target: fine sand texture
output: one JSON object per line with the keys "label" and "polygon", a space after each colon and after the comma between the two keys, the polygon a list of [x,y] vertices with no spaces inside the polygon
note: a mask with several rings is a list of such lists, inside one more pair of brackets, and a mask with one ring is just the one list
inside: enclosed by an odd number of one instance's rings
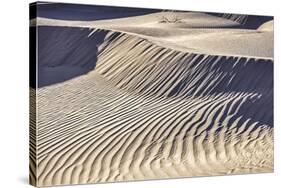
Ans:
{"label": "fine sand texture", "polygon": [[31,96],[37,100],[31,100],[31,106],[36,112],[31,114],[31,181],[33,185],[42,186],[109,182],[169,178],[252,173],[273,172],[273,50],[273,20],[263,23],[255,29],[244,29],[242,25],[247,23],[247,16],[225,15],[220,16],[203,13],[181,12],[160,12],[133,17],[92,21],[74,21],[58,20],[39,17],[31,21],[31,27],[37,27],[39,41],[38,64],[38,89],[30,89]]}

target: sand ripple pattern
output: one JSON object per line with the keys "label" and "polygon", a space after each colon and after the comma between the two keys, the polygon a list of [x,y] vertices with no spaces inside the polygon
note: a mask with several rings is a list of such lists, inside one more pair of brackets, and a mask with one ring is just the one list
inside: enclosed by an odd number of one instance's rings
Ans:
{"label": "sand ripple pattern", "polygon": [[[103,45],[99,47],[96,69],[84,75],[65,82],[38,89],[37,166],[38,186],[136,180],[181,177],[216,175],[256,172],[271,172],[273,168],[273,128],[272,121],[273,113],[271,108],[272,102],[272,72],[273,64],[272,60],[237,57],[211,56],[200,54],[184,53],[155,45],[146,40],[126,34],[112,32],[107,34]],[[95,35],[95,29],[91,35]]]}
{"label": "sand ripple pattern", "polygon": [[36,130],[36,90],[32,88],[30,88],[29,93],[29,100],[30,98],[29,104],[30,108],[29,113],[30,111],[29,118],[29,161],[29,172],[30,170],[29,177],[29,181],[32,185],[36,185],[37,171],[37,166],[36,168],[37,162],[36,164],[37,158],[37,151],[36,153],[37,144],[36,135],[37,137]]}

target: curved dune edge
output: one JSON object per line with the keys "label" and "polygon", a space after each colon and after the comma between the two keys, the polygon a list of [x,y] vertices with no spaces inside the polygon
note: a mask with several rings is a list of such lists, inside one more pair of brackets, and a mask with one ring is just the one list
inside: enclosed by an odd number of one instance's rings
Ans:
{"label": "curved dune edge", "polygon": [[260,31],[272,31],[273,33],[274,29],[274,21],[272,20],[270,21],[269,21],[261,25],[257,30]]}
{"label": "curved dune edge", "polygon": [[[37,177],[39,186],[91,183],[165,178],[201,176],[233,174],[267,172],[273,172],[273,128],[271,122],[273,111],[269,108],[272,101],[272,80],[273,60],[267,59],[220,56],[188,53],[158,46],[144,39],[124,33],[110,32],[106,37],[104,42],[99,48],[96,69],[84,75],[61,83],[38,89],[38,102]],[[102,31],[95,29],[88,37],[95,35]]]}
{"label": "curved dune edge", "polygon": [[[30,21],[30,25],[45,26],[68,27],[74,27],[94,29],[98,29],[117,32],[124,33],[146,39],[155,44],[168,48],[174,49],[180,51],[213,55],[245,57],[260,58],[273,59],[273,33],[261,32],[257,30],[238,29],[218,27],[211,28],[209,25],[196,28],[190,26],[182,28],[174,24],[161,24],[153,22],[151,23],[143,23],[139,25],[137,23],[143,20],[133,16],[132,20],[123,18],[124,19],[116,19],[105,21],[70,21],[41,18],[37,18]],[[208,15],[210,18],[214,17],[222,22],[225,21],[228,23],[229,19]],[[195,23],[199,24],[201,19]],[[240,48],[242,44],[244,48]],[[155,19],[156,15],[152,18]]]}
{"label": "curved dune edge", "polygon": [[177,24],[173,24],[173,22],[169,22],[175,27],[188,28],[192,27],[195,28],[203,28],[201,27],[210,28],[222,28],[239,26],[240,24],[234,20],[226,19],[222,18],[222,17],[204,13],[198,12],[169,12],[163,11],[165,12],[152,13],[144,15],[127,17],[122,18],[110,19],[99,20],[87,21],[74,21],[54,19],[46,18],[42,17],[38,17],[35,19],[31,20],[30,24],[34,26],[35,24],[44,25],[49,25],[56,26],[60,25],[64,26],[91,27],[94,25],[114,26],[120,26],[125,24],[129,26],[145,25],[149,24],[165,26],[162,21],[165,16],[168,20],[172,20],[175,18],[179,19],[180,22],[177,22]]}

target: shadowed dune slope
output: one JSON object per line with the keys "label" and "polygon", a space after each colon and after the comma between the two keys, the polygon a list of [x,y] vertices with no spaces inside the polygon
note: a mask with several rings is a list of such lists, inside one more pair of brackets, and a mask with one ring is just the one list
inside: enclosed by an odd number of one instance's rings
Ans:
{"label": "shadowed dune slope", "polygon": [[216,13],[209,13],[209,14],[217,16],[231,20],[240,24],[241,25],[237,27],[239,28],[250,29],[256,29],[261,25],[266,22],[267,22],[274,19],[273,18],[272,16],[264,16],[252,15],[234,14]]}
{"label": "shadowed dune slope", "polygon": [[187,53],[161,47],[152,44],[143,39],[125,34],[117,33],[113,32],[108,34],[106,40],[101,47],[96,71],[115,84],[116,87],[130,91],[140,93],[147,95],[155,95],[161,97],[209,96],[224,93],[231,93],[239,92],[257,94],[258,101],[253,106],[252,101],[248,101],[245,108],[241,108],[241,114],[254,117],[257,115],[263,123],[272,124],[273,96],[273,61],[270,59],[259,59],[228,56],[222,56]]}
{"label": "shadowed dune slope", "polygon": [[68,80],[72,78],[88,72],[94,69],[96,65],[98,49],[98,45],[102,43],[107,31],[101,31],[89,37],[89,35],[92,31],[92,30],[85,28],[52,27],[48,26],[39,26],[38,29],[38,41],[39,39],[38,48],[38,87],[41,87],[60,82]]}
{"label": "shadowed dune slope", "polygon": [[36,3],[37,7],[37,16],[49,18],[69,20],[90,20],[111,19],[123,17],[135,16],[152,13],[154,12],[158,12],[161,10],[153,9],[143,9],[139,8],[121,7],[110,6],[94,5],[96,6],[88,5],[71,4],[63,3],[54,3],[50,2],[46,3],[42,2],[38,2]]}
{"label": "shadowed dune slope", "polygon": [[[187,53],[206,54],[211,54],[216,58],[222,59],[230,56],[245,57],[238,60],[244,61],[248,57],[256,58],[263,59],[273,59],[273,21],[270,21],[261,26],[258,30],[250,30],[234,29],[230,27],[237,27],[238,22],[202,13],[189,13],[178,12],[176,13],[162,12],[140,16],[110,20],[94,21],[73,21],[57,20],[42,18],[32,19],[31,25],[37,24],[39,41],[38,45],[38,76],[38,88],[65,81],[80,75],[85,74],[95,68],[97,59],[98,46],[103,43],[106,35],[110,31],[114,31],[117,33],[127,33],[130,37],[131,35],[147,40],[153,44],[167,48]],[[181,23],[161,23],[161,19],[166,13],[168,17],[179,17]],[[97,33],[92,35],[92,30]],[[104,28],[98,30],[93,28]]]}
{"label": "shadowed dune slope", "polygon": [[[38,185],[42,186],[53,185],[91,183],[165,178],[264,172],[273,172],[273,58],[253,58],[240,56],[222,55],[211,55],[177,50],[159,45],[139,36],[120,32],[97,29],[89,30],[81,29],[84,36],[80,33],[71,40],[67,40],[65,44],[57,43],[62,48],[67,45],[63,54],[71,55],[71,59],[44,57],[40,66],[73,66],[86,67],[94,62],[94,69],[85,74],[60,83],[49,85],[38,89],[38,104],[37,171]],[[46,49],[55,56],[58,52],[53,49]],[[89,45],[84,49],[80,40]],[[77,29],[72,28],[69,32],[77,33]],[[57,44],[53,41],[46,41],[52,44]],[[63,28],[55,27],[55,31]],[[88,50],[86,54],[81,49]],[[92,59],[87,57],[93,55]]]}

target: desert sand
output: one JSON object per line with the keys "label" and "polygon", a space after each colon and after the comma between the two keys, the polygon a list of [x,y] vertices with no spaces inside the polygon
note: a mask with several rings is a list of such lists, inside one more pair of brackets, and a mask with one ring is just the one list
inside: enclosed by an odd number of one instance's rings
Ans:
{"label": "desert sand", "polygon": [[[38,89],[30,91],[37,97],[37,118],[37,131],[31,133],[37,137],[33,141],[37,148],[33,153],[34,177],[38,186],[107,182],[150,179],[269,172],[273,170],[273,21],[268,22],[255,29],[243,29],[240,25],[246,23],[245,18],[226,16],[222,17],[201,13],[179,12],[163,12],[118,19],[92,21],[70,21],[40,18],[31,21],[31,25],[37,24],[42,31],[46,30],[49,34],[43,47],[45,53],[39,54],[40,71],[44,72],[44,76],[51,76],[56,79],[42,84]],[[76,71],[71,79],[64,80],[56,77],[72,69]]]}

